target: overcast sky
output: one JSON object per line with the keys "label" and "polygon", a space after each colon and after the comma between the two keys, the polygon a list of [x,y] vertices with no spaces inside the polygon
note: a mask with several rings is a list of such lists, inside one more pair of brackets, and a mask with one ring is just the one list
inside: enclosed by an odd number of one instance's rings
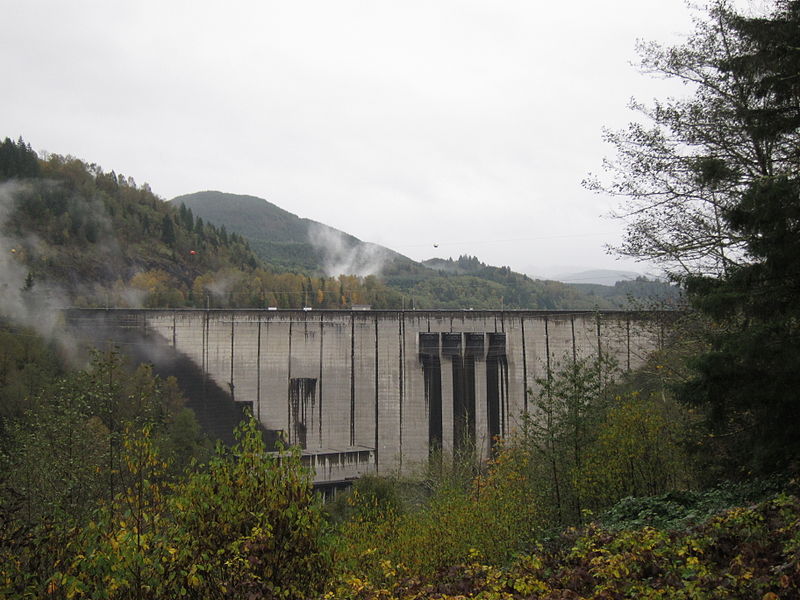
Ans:
{"label": "overcast sky", "polygon": [[544,275],[573,267],[650,269],[607,256],[602,246],[620,241],[621,224],[603,217],[615,202],[581,189],[580,181],[612,151],[601,142],[602,127],[620,128],[634,116],[625,109],[631,96],[642,100],[682,91],[636,72],[635,39],[679,42],[691,29],[691,14],[682,0],[573,0],[568,2],[431,0],[340,0],[276,2],[5,0],[0,25],[0,137],[23,137],[37,150],[72,155],[134,178],[165,199],[203,189],[261,196],[287,210],[420,259],[471,254],[486,262]]}

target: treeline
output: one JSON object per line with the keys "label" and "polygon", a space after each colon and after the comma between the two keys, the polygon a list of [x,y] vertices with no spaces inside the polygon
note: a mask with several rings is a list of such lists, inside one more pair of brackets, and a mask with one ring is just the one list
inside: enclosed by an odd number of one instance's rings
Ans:
{"label": "treeline", "polygon": [[[472,299],[468,287],[470,283],[486,282],[487,290],[483,293],[494,301],[493,308],[499,303],[510,308],[579,309],[638,308],[660,306],[664,308],[681,306],[682,302],[679,287],[664,282],[654,281],[641,277],[635,280],[617,282],[612,286],[585,284],[565,284],[561,282],[548,280],[535,280],[525,275],[513,271],[508,267],[497,267],[485,264],[475,256],[463,255],[455,259],[432,259],[422,263],[436,272],[438,277],[413,285],[418,294],[424,291],[435,296],[439,302],[452,302],[456,299],[448,295],[448,288],[468,288],[464,297]],[[396,280],[390,276],[387,281],[394,284]],[[479,304],[482,298],[477,296]]]}
{"label": "treeline", "polygon": [[399,290],[409,298],[413,297],[419,306],[428,308],[521,309],[597,309],[620,308],[629,304],[627,297],[611,298],[592,293],[586,293],[577,287],[555,281],[534,280],[527,276],[513,271],[508,267],[497,267],[484,264],[476,257],[463,255],[456,259],[438,259],[426,261],[420,265],[397,262],[387,267],[385,277],[387,285]]}
{"label": "treeline", "polygon": [[[615,308],[628,303],[624,295],[610,297],[552,281],[534,281],[505,267],[489,267],[473,257],[460,257],[453,268],[429,268],[406,260],[388,261],[383,277],[324,276],[307,264],[296,264],[284,254],[258,258],[242,235],[199,218],[183,204],[176,207],[154,195],[147,184],[139,186],[132,178],[71,157],[52,154],[41,160],[23,139],[15,142],[7,138],[0,146],[0,181],[10,182],[5,190],[11,210],[1,226],[6,237],[5,252],[27,272],[26,288],[36,294],[56,295],[58,303],[82,306],[209,307],[348,308],[355,304],[368,304],[376,308],[412,308],[487,309],[512,308],[569,309]],[[286,242],[287,252],[295,246]]]}
{"label": "treeline", "polygon": [[29,286],[35,293],[64,294],[63,301],[80,306],[245,307],[342,308],[364,303],[379,307],[401,307],[403,295],[389,289],[375,278],[347,276],[331,278],[276,272],[257,259],[241,236],[196,217],[184,205],[176,208],[157,197],[146,184],[139,187],[133,179],[68,156],[50,155],[41,160],[26,142],[6,139],[0,147],[0,181],[6,181],[11,210],[1,226],[6,238],[4,252],[29,272]]}

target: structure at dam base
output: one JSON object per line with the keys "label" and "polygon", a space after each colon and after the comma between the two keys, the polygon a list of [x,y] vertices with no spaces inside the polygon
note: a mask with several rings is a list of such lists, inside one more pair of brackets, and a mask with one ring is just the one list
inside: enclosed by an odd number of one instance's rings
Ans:
{"label": "structure at dam base", "polygon": [[[663,335],[663,313],[608,311],[421,311],[118,309],[69,309],[66,320],[85,326],[100,323],[111,338],[136,332],[157,346],[171,346],[178,355],[189,358],[203,375],[228,393],[235,403],[249,406],[262,426],[290,444],[299,445],[318,482],[342,481],[371,472],[413,472],[435,451],[449,453],[467,444],[482,457],[488,456],[494,439],[511,434],[528,406],[529,392],[536,393],[537,379],[546,378],[563,364],[602,352],[614,358],[622,369],[636,369],[659,344]],[[192,394],[204,394],[205,385]]]}

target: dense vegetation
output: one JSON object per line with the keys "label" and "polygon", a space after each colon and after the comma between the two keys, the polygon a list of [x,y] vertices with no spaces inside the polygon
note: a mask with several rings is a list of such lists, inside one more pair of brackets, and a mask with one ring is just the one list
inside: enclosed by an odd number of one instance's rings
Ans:
{"label": "dense vegetation", "polygon": [[[172,380],[157,379],[147,366],[125,366],[116,350],[98,354],[81,370],[70,367],[65,347],[14,323],[0,327],[0,595],[11,598],[435,598],[762,598],[800,598],[800,500],[797,487],[798,443],[798,255],[800,191],[795,137],[800,121],[800,1],[778,1],[769,18],[743,18],[718,2],[684,47],[645,47],[647,63],[664,74],[698,82],[695,97],[656,106],[652,132],[635,125],[628,134],[613,136],[627,170],[616,184],[639,203],[626,252],[677,262],[684,271],[679,277],[696,309],[671,322],[664,345],[640,372],[622,375],[605,356],[563,358],[562,365],[531,385],[528,414],[509,438],[496,441],[490,461],[480,465],[468,449],[454,456],[434,454],[413,478],[368,477],[324,507],[317,500],[295,452],[270,455],[252,418],[240,425],[236,446],[210,450]],[[62,156],[39,160],[24,141],[0,145],[1,190],[7,213],[3,309],[15,317],[13,302],[33,308],[47,281],[58,281],[63,292],[90,302],[132,283],[137,275],[160,270],[185,302],[196,301],[196,279],[230,268],[257,280],[261,268],[242,239],[198,221],[188,209],[173,210],[131,181]],[[464,256],[452,277],[514,277]],[[72,264],[97,280],[96,289],[67,276]],[[108,260],[93,259],[111,231],[128,246],[103,245]],[[682,216],[673,203],[688,194],[697,200]],[[352,286],[380,285],[376,280],[354,278]],[[713,132],[724,124],[725,144]],[[755,148],[758,168],[748,168]],[[306,285],[311,276],[293,275]]]}
{"label": "dense vegetation", "polygon": [[629,307],[637,301],[679,304],[678,288],[662,282],[642,281],[635,285],[609,286],[573,286],[554,281],[533,280],[506,267],[488,266],[470,255],[448,260],[434,259],[419,263],[381,246],[365,243],[349,235],[321,224],[300,218],[260,198],[207,191],[178,197],[171,201],[175,204],[182,204],[209,221],[236,232],[246,239],[257,255],[273,268],[307,274],[313,280],[326,273],[375,273],[386,286],[381,293],[389,295],[389,302],[381,301],[378,306],[429,308],[476,309],[519,308],[538,309],[584,309]]}
{"label": "dense vegetation", "polygon": [[[482,266],[458,274],[425,267],[386,249],[376,249],[336,231],[337,254],[303,240],[308,236],[306,222],[275,207],[270,208],[265,230],[275,235],[258,257],[241,234],[196,216],[190,207],[163,202],[145,184],[138,187],[134,180],[69,156],[50,155],[41,161],[26,142],[6,139],[0,146],[0,178],[3,206],[4,260],[13,279],[3,293],[15,305],[26,305],[31,301],[58,306],[70,304],[82,306],[217,307],[348,308],[354,304],[368,304],[376,308],[565,308],[576,309],[609,308],[627,303],[625,295],[586,294],[562,283],[534,281],[507,268]],[[361,270],[365,263],[384,265],[382,275],[357,276],[346,272]],[[331,259],[334,270],[344,270],[345,274],[326,277],[324,264]],[[458,262],[471,264],[478,259],[463,256]],[[16,294],[20,289],[29,293],[23,298]],[[239,213],[229,207],[228,218]]]}
{"label": "dense vegetation", "polygon": [[[41,161],[26,142],[6,139],[0,147],[0,177],[2,200],[3,262],[11,279],[1,292],[12,305],[28,305],[32,300],[58,307],[66,305],[171,307],[200,306],[347,308],[353,304],[370,304],[378,308],[402,306],[402,294],[388,288],[375,277],[344,275],[337,277],[312,276],[299,272],[286,272],[259,261],[241,236],[203,220],[184,207],[175,208],[154,195],[146,184],[140,187],[131,178],[103,171],[99,166],[71,157],[52,155]],[[23,298],[17,293],[22,290],[28,293]]]}
{"label": "dense vegetation", "polygon": [[[422,263],[440,273],[438,278],[425,280],[415,286],[413,290],[431,289],[431,293],[442,301],[442,290],[447,290],[447,282],[477,281],[490,289],[494,286],[501,295],[501,304],[512,308],[531,307],[554,309],[569,307],[579,309],[635,307],[640,308],[657,306],[663,309],[680,307],[684,305],[679,288],[666,282],[653,280],[641,277],[631,281],[618,281],[613,286],[592,284],[564,284],[556,281],[534,280],[527,276],[514,272],[509,267],[495,267],[484,263],[474,256],[461,256],[455,260],[432,259]],[[394,284],[396,279],[388,275],[387,282]],[[457,295],[446,299],[453,303]]]}
{"label": "dense vegetation", "polygon": [[247,240],[256,255],[276,269],[317,275],[324,274],[327,260],[352,268],[343,272],[347,274],[363,273],[370,258],[392,261],[396,260],[409,264],[414,262],[386,248],[366,244],[352,236],[311,220],[301,218],[261,198],[210,191],[204,191],[172,198],[171,203],[176,206],[183,205],[207,221],[224,226],[230,231],[238,233]]}

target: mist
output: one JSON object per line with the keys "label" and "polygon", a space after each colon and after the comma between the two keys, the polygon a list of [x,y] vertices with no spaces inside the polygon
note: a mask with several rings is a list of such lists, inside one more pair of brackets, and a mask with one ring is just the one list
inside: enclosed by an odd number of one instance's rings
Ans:
{"label": "mist", "polygon": [[373,244],[356,241],[351,243],[345,234],[326,226],[316,223],[309,226],[308,232],[309,242],[320,252],[323,262],[323,268],[327,276],[334,277],[341,275],[355,275],[361,277],[372,275],[380,275],[386,262],[390,257],[388,252],[383,247]]}
{"label": "mist", "polygon": [[[5,316],[15,324],[31,328],[47,338],[52,338],[56,329],[60,323],[60,313],[59,309],[69,304],[68,297],[62,288],[45,281],[38,281],[34,274],[30,272],[24,261],[27,256],[36,256],[42,251],[43,242],[35,235],[29,232],[19,237],[5,233],[0,239],[0,305]],[[7,231],[7,224],[19,195],[30,190],[28,184],[12,181],[0,183],[0,230]]]}

